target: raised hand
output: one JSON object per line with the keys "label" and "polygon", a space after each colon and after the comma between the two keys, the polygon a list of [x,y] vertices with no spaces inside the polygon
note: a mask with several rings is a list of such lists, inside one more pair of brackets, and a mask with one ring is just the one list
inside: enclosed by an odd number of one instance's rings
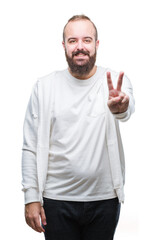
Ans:
{"label": "raised hand", "polygon": [[124,112],[128,109],[129,101],[129,97],[124,93],[121,90],[123,80],[124,72],[120,72],[117,84],[117,88],[115,89],[114,89],[111,78],[111,73],[109,72],[107,72],[107,82],[109,91],[108,106],[110,110],[113,114],[119,113],[123,113]]}

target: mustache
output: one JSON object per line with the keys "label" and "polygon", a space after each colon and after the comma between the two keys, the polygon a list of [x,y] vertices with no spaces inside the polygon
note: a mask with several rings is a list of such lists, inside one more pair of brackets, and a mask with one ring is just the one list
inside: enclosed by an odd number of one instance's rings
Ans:
{"label": "mustache", "polygon": [[85,55],[88,55],[89,57],[89,52],[87,51],[81,50],[77,50],[77,51],[72,53],[72,57],[75,57],[73,56],[77,55],[81,53]]}

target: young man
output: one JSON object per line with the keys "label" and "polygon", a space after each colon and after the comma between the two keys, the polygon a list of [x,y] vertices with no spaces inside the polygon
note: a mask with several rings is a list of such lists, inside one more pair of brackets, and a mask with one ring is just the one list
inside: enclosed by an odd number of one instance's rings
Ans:
{"label": "young man", "polygon": [[46,240],[88,240],[104,240],[112,240],[118,222],[120,210],[120,205],[124,200],[124,156],[119,127],[119,121],[127,121],[134,111],[134,102],[132,86],[130,82],[123,72],[117,73],[108,69],[96,66],[96,55],[99,44],[96,27],[92,21],[87,17],[83,15],[79,15],[71,18],[65,26],[63,33],[63,45],[68,65],[68,69],[62,71],[54,72],[38,80],[33,89],[26,113],[24,125],[24,136],[22,162],[23,184],[23,190],[25,193],[25,215],[27,224],[35,230],[39,232],[44,232]]}

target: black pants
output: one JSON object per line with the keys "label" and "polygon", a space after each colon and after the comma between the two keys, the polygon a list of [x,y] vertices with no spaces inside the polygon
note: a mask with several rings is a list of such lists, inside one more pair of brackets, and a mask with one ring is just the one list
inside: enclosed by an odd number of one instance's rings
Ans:
{"label": "black pants", "polygon": [[44,208],[47,220],[47,224],[48,225],[44,226],[45,230],[45,239],[48,240],[112,240],[115,232],[116,227],[118,222],[120,210],[120,204],[117,198],[106,200],[87,202],[63,201],[44,198]]}

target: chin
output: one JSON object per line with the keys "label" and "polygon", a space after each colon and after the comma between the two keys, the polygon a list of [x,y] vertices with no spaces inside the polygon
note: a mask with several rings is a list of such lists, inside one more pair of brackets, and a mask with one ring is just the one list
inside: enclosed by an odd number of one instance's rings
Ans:
{"label": "chin", "polygon": [[82,60],[78,60],[74,61],[74,64],[80,66],[86,65],[88,62],[88,60],[80,59]]}

